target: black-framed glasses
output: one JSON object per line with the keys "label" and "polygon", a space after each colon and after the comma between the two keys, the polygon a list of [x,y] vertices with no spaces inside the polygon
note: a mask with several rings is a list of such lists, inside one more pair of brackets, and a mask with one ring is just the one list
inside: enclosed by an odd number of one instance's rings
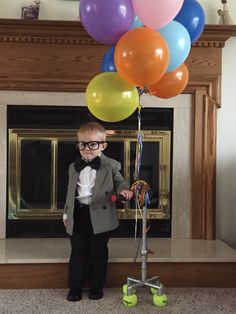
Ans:
{"label": "black-framed glasses", "polygon": [[90,142],[77,141],[75,147],[76,145],[76,149],[80,150],[80,151],[85,149],[86,147],[86,146],[91,150],[97,150],[99,148],[100,144],[102,144],[106,142],[104,141],[88,141]]}

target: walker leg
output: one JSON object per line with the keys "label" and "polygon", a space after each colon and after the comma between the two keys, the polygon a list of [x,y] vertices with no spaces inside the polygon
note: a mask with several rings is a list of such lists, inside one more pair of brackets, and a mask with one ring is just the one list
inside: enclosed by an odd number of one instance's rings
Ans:
{"label": "walker leg", "polygon": [[167,303],[167,296],[163,292],[163,285],[160,283],[158,275],[148,279],[146,278],[147,270],[147,257],[146,230],[147,214],[147,210],[145,206],[143,209],[143,232],[142,237],[141,260],[141,279],[139,280],[133,278],[127,277],[127,283],[123,287],[123,301],[124,305],[128,307],[134,307],[137,303],[136,289],[140,287],[149,287],[153,295],[153,304],[159,307],[164,307]]}

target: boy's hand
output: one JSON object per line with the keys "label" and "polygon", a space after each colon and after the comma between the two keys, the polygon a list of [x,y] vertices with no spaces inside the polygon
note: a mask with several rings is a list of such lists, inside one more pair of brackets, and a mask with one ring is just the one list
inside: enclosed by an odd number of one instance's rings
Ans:
{"label": "boy's hand", "polygon": [[120,192],[121,195],[125,197],[126,200],[130,200],[132,198],[133,194],[134,193],[130,190],[122,190],[124,191]]}
{"label": "boy's hand", "polygon": [[67,227],[67,215],[65,212],[63,215],[63,222],[65,227]]}

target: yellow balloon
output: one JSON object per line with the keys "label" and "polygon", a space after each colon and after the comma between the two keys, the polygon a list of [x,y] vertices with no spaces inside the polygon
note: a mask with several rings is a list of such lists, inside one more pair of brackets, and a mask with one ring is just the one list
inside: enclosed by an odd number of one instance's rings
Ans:
{"label": "yellow balloon", "polygon": [[103,121],[110,122],[116,122],[121,121],[129,117],[137,108],[139,104],[139,94],[137,88],[133,85],[123,79],[118,73],[114,72],[104,72],[94,77],[89,83],[86,90],[86,101],[89,111],[97,118]]}

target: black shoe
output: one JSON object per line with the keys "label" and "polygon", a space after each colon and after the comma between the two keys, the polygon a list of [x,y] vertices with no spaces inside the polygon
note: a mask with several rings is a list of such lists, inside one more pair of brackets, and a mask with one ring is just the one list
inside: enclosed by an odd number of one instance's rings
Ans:
{"label": "black shoe", "polygon": [[97,300],[103,298],[104,294],[103,293],[103,289],[101,288],[91,288],[89,291],[89,299],[93,300]]}
{"label": "black shoe", "polygon": [[82,298],[82,289],[80,288],[71,288],[70,287],[69,292],[67,296],[67,300],[70,301],[74,302],[76,301],[80,301]]}

